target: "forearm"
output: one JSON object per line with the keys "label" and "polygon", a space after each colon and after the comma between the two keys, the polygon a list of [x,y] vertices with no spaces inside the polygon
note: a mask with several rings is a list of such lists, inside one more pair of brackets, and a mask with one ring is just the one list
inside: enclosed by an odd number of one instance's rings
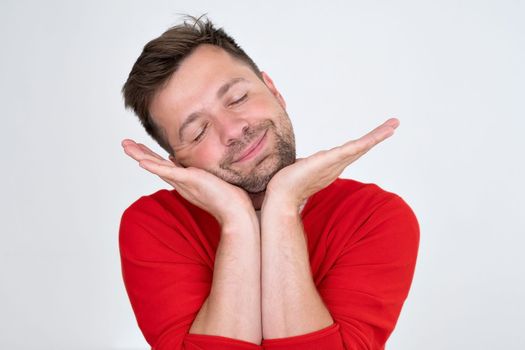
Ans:
{"label": "forearm", "polygon": [[189,333],[216,335],[243,340],[257,344],[261,343],[262,336],[261,315],[260,262],[260,239],[257,218],[255,216],[244,218],[237,218],[234,224],[227,224],[222,227],[221,238],[216,254],[212,285],[210,293],[193,323]]}
{"label": "forearm", "polygon": [[287,208],[271,203],[266,203],[263,209],[261,242],[262,260],[261,272],[262,278],[262,310],[263,338],[268,339],[281,338],[304,334],[319,330],[332,324],[333,320],[316,289],[311,273],[307,245],[299,212],[296,208]]}

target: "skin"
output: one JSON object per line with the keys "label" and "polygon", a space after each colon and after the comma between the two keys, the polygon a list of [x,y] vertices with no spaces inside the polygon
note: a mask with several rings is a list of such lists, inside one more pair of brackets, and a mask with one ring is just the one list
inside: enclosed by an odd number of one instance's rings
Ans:
{"label": "skin", "polygon": [[[332,324],[333,320],[317,291],[312,278],[305,236],[300,217],[300,208],[307,198],[332,183],[345,168],[379,143],[393,134],[400,122],[393,117],[364,136],[328,150],[318,152],[307,158],[296,160],[293,130],[287,114],[285,101],[268,75],[264,72],[261,79],[246,65],[234,59],[221,49],[208,45],[201,45],[184,60],[177,71],[156,95],[150,107],[150,111],[157,125],[161,126],[174,152],[167,160],[143,145],[128,139],[122,141],[123,150],[145,169],[157,175],[176,189],[187,200],[212,214],[221,226],[221,239],[217,250],[211,291],[192,324],[189,333],[219,335],[261,344],[262,340],[294,336],[319,330]],[[232,85],[218,98],[217,93],[225,83],[234,81]],[[180,128],[191,114],[195,120],[184,127],[184,132],[179,136]],[[256,150],[240,161],[235,161],[257,144]],[[255,209],[262,209],[259,223]]]}

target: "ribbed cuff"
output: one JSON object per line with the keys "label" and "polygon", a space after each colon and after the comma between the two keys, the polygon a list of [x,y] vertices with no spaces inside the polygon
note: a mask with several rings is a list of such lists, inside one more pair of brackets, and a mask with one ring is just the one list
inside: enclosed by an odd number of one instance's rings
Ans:
{"label": "ribbed cuff", "polygon": [[250,342],[237,339],[214,335],[210,335],[196,334],[191,333],[186,335],[185,339],[185,343],[201,347],[205,349],[224,350],[236,349],[243,350],[258,350],[262,349],[261,346]]}
{"label": "ribbed cuff", "polygon": [[339,324],[333,322],[333,324],[323,329],[306,334],[283,338],[267,339],[263,340],[262,345],[264,349],[302,349],[306,350],[311,349],[335,349],[342,348],[342,340],[339,331]]}

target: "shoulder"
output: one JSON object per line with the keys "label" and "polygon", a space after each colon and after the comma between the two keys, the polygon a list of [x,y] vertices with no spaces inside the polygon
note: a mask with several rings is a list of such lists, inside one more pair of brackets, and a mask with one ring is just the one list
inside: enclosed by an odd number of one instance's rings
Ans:
{"label": "shoulder", "polygon": [[174,221],[185,222],[195,217],[199,217],[204,215],[203,211],[189,202],[185,199],[173,189],[172,190],[162,189],[151,194],[142,196],[129,205],[124,211],[122,215],[121,221],[128,221],[145,220],[147,221],[160,220],[168,222]]}
{"label": "shoulder", "polygon": [[201,230],[197,223],[210,221],[209,215],[182,198],[176,191],[163,189],[149,195],[142,196],[135,201],[125,209],[121,217],[119,231],[119,245],[123,251],[140,251],[142,255],[149,255],[152,250],[151,245],[162,246],[174,248],[185,246],[197,236]]}
{"label": "shoulder", "polygon": [[162,189],[148,195],[144,195],[139,198],[133,202],[125,209],[123,213],[123,217],[127,217],[136,215],[139,213],[147,213],[147,212],[159,214],[165,211],[174,206],[183,205],[182,199],[175,190]]}
{"label": "shoulder", "polygon": [[331,211],[341,208],[352,209],[353,213],[357,210],[373,211],[389,202],[389,206],[409,207],[407,203],[398,195],[392,192],[385,190],[376,184],[372,183],[365,183],[350,179],[339,178],[329,185],[309,198],[310,209],[315,209],[320,210],[323,208],[327,208]]}
{"label": "shoulder", "polygon": [[144,240],[146,236],[155,236],[166,230],[169,225],[171,213],[170,208],[181,205],[176,196],[176,192],[163,189],[151,194],[142,196],[129,205],[122,214],[120,221],[119,237],[121,245],[125,242],[139,242]]}
{"label": "shoulder", "polygon": [[391,231],[396,227],[405,232],[411,232],[412,239],[419,237],[419,227],[417,219],[412,209],[400,195],[388,191],[373,183],[365,183],[350,179],[337,178],[332,184],[310,197],[304,211],[304,219],[309,222],[313,222],[322,227],[331,227],[345,232],[352,235],[354,239],[359,239],[360,234],[364,234],[365,227],[368,235],[374,227],[379,228],[383,231]]}

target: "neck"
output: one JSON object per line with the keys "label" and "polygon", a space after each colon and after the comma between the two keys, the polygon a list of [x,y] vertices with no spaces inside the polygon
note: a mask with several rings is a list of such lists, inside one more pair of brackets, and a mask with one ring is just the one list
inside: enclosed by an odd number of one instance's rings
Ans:
{"label": "neck", "polygon": [[249,196],[251,200],[255,210],[260,210],[262,206],[262,204],[264,200],[265,195],[265,191],[261,191],[263,192],[255,193],[256,194],[249,193]]}

